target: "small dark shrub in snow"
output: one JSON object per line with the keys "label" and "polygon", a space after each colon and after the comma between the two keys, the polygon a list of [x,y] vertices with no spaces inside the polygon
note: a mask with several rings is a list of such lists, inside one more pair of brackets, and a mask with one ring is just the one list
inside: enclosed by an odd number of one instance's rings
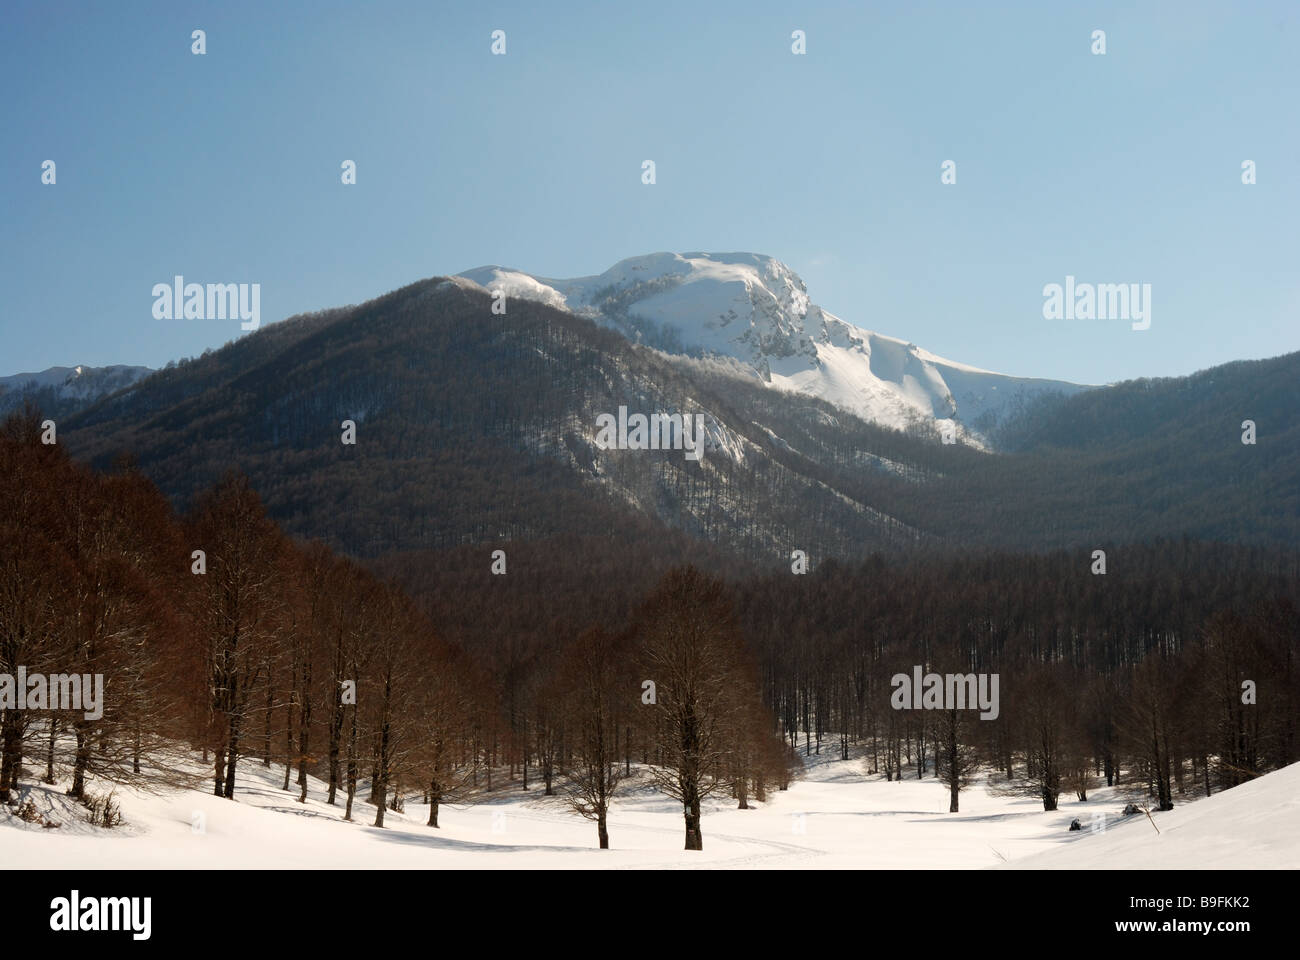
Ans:
{"label": "small dark shrub in snow", "polygon": [[120,805],[115,799],[115,791],[107,794],[96,794],[87,792],[83,802],[87,810],[85,819],[93,825],[111,828],[121,824],[123,820],[121,814]]}
{"label": "small dark shrub in snow", "polygon": [[1079,819],[1073,819],[1069,827],[1069,831],[1078,831],[1082,829]]}
{"label": "small dark shrub in snow", "polygon": [[1138,814],[1142,812],[1136,804],[1130,803],[1125,806],[1123,813],[1124,816],[1129,816]]}
{"label": "small dark shrub in snow", "polygon": [[32,800],[28,799],[22,803],[13,807],[12,811],[16,817],[27,823],[37,823],[47,830],[57,828],[61,825],[55,821],[45,819],[37,809]]}

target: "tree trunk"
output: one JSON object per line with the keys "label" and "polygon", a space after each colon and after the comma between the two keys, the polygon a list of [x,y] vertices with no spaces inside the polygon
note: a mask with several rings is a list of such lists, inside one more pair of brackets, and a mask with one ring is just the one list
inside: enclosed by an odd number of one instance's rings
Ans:
{"label": "tree trunk", "polygon": [[347,795],[344,819],[350,821],[356,790],[358,772],[355,749],[358,731],[357,724],[356,706],[354,704],[347,753],[346,787]]}
{"label": "tree trunk", "polygon": [[[86,772],[90,767],[90,738],[84,726],[77,724],[77,758],[73,765],[73,788],[69,791],[69,795],[81,800],[86,796]],[[16,766],[13,771],[13,781],[16,785],[18,781],[18,771]],[[19,748],[17,759],[19,765],[22,761],[21,742]]]}
{"label": "tree trunk", "polygon": [[0,757],[0,802],[8,802],[10,798],[10,783],[14,776],[15,758],[19,736],[20,712],[16,710],[10,710],[5,712],[1,721],[0,746],[2,753]]}
{"label": "tree trunk", "polygon": [[227,753],[227,763],[224,790],[224,798],[233,799],[235,786],[235,779],[239,745],[240,741],[241,726],[238,714],[232,714],[230,722],[230,736]]}
{"label": "tree trunk", "polygon": [[430,812],[427,825],[435,828],[439,827],[438,819],[441,790],[436,780],[431,782],[429,794]]}
{"label": "tree trunk", "polygon": [[214,758],[214,795],[218,797],[224,796],[224,785],[225,753],[224,749],[219,748],[215,751]]}
{"label": "tree trunk", "polygon": [[271,764],[272,732],[272,721],[274,697],[274,691],[268,674],[264,721],[264,739],[263,766],[269,768]]}
{"label": "tree trunk", "polygon": [[308,788],[307,763],[311,723],[311,701],[308,685],[312,678],[308,668],[304,681],[301,709],[299,720],[298,765],[298,783],[301,789],[298,801],[302,803],[306,803]]}
{"label": "tree trunk", "polygon": [[[284,776],[282,789],[288,791],[290,787],[290,778],[293,761],[293,695],[291,695],[290,700],[286,707],[286,754],[284,760]],[[295,673],[295,683],[297,682]]]}
{"label": "tree trunk", "polygon": [[[78,723],[76,727],[76,740],[77,746],[74,767],[73,783],[70,795],[81,800],[85,795],[85,779],[89,764],[91,749],[90,738],[84,727]],[[15,784],[18,773],[16,767],[13,773]],[[21,763],[21,751],[17,759]]]}
{"label": "tree trunk", "polygon": [[685,810],[685,850],[702,850],[702,839],[699,828],[699,817],[693,814],[688,806]]}
{"label": "tree trunk", "polygon": [[328,751],[329,761],[329,783],[327,801],[328,805],[334,805],[340,780],[341,767],[340,760],[342,732],[344,719],[344,707],[340,685],[336,675],[334,686],[334,701],[331,714]]}
{"label": "tree trunk", "polygon": [[54,760],[58,726],[58,722],[57,717],[51,717],[49,737],[47,751],[47,768],[45,782],[49,784],[55,784],[54,773]]}

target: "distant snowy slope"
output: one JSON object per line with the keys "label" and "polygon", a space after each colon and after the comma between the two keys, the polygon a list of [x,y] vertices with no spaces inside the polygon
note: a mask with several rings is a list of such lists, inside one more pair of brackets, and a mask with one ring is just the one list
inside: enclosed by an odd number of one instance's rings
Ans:
{"label": "distant snowy slope", "polygon": [[[0,376],[0,415],[22,406],[25,398],[30,397],[44,408],[53,401],[61,409],[83,406],[111,393],[132,385],[153,371],[145,366],[114,365],[97,368],[79,365],[72,367],[52,367],[40,372]],[[54,410],[44,409],[48,414]]]}
{"label": "distant snowy slope", "polygon": [[1011,861],[1009,867],[1027,869],[1296,869],[1300,862],[1300,763],[1295,763],[1239,786],[1153,816],[1155,828],[1145,815],[1131,816],[1099,833],[1086,830],[1063,837],[1056,848]]}
{"label": "distant snowy slope", "polygon": [[564,279],[540,277],[498,266],[480,267],[460,275],[490,290],[500,290],[507,296],[537,300],[593,317],[632,338],[670,352],[731,357],[747,365],[758,378],[775,387],[819,397],[875,422],[900,428],[915,420],[956,423],[958,434],[978,444],[1020,404],[1047,390],[1073,394],[1088,387],[1066,382],[1012,377],[946,360],[912,344],[858,327],[811,303],[803,280],[782,262],[756,253],[660,253],[623,260],[598,276]]}

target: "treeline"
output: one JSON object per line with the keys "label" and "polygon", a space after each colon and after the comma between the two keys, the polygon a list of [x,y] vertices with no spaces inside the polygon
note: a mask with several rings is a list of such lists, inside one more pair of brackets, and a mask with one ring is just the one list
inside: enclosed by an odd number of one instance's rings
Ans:
{"label": "treeline", "polygon": [[756,668],[740,634],[733,601],[718,581],[690,568],[669,571],[626,622],[575,626],[552,647],[547,668],[527,677],[531,700],[513,699],[500,674],[518,664],[484,661],[439,638],[430,617],[399,587],[315,542],[293,542],[271,521],[246,476],[229,472],[178,517],[152,483],[128,463],[102,474],[71,461],[30,410],[0,424],[0,685],[26,675],[104,677],[100,716],[63,702],[0,700],[0,803],[16,800],[27,766],[39,758],[49,784],[68,776],[68,794],[87,801],[88,782],[190,784],[200,762],[215,795],[234,799],[241,764],[283,765],[283,789],[307,800],[311,775],[324,780],[325,803],[341,805],[350,820],[360,792],[374,808],[374,824],[415,796],[429,805],[428,825],[437,827],[440,807],[510,784],[528,789],[529,778],[596,823],[599,845],[608,845],[607,813],[634,763],[683,806],[687,848],[700,849],[702,802],[723,790],[745,802],[788,784],[790,759],[762,708]]}
{"label": "treeline", "polygon": [[[646,539],[610,540],[596,537],[501,545],[510,558],[508,576],[489,577],[489,546],[387,557],[379,566],[402,581],[439,624],[491,677],[504,711],[503,746],[520,762],[530,752],[544,699],[542,684],[566,639],[587,623],[623,624],[671,563],[686,558],[728,579],[740,611],[740,630],[758,667],[763,702],[778,734],[802,756],[832,750],[844,759],[864,753],[871,774],[945,778],[954,795],[977,774],[991,774],[997,788],[1029,793],[1053,810],[1062,791],[1084,798],[1096,784],[1121,785],[1167,807],[1175,798],[1225,788],[1299,759],[1300,557],[1295,550],[1173,540],[1140,545],[1105,544],[1103,561],[1090,550],[1038,554],[926,552],[849,564],[826,560],[799,576],[785,563],[777,573],[728,575],[726,559],[701,548],[694,554]],[[997,718],[978,719],[978,711],[894,710],[892,678],[921,667],[923,674],[998,674]]]}
{"label": "treeline", "polygon": [[240,762],[285,762],[285,789],[294,770],[304,798],[308,771],[327,777],[329,803],[344,794],[349,818],[360,779],[365,775],[381,826],[385,803],[403,779],[430,772],[422,735],[448,715],[420,710],[433,683],[451,684],[450,701],[467,705],[450,719],[459,735],[474,728],[473,677],[458,670],[454,653],[437,645],[427,621],[399,591],[317,543],[293,543],[269,519],[246,478],[232,473],[198,498],[189,514],[178,518],[153,484],[128,465],[102,475],[70,461],[57,444],[45,443],[39,416],[10,416],[0,430],[0,674],[103,677],[102,716],[92,717],[65,704],[7,704],[0,718],[0,801],[9,800],[37,744],[49,783],[64,766],[71,769],[70,795],[83,799],[91,776],[109,782],[186,782],[187,758],[175,746],[189,743],[208,766],[213,793],[233,799]]}
{"label": "treeline", "polygon": [[[1107,547],[1103,566],[1091,550],[1027,556],[989,552],[920,555],[902,563],[825,564],[808,576],[777,575],[748,583],[741,589],[742,623],[763,666],[764,697],[787,739],[807,753],[835,748],[847,759],[851,742],[866,750],[870,770],[898,779],[905,768],[949,782],[955,812],[958,791],[980,768],[996,772],[996,784],[1040,798],[1049,811],[1064,790],[1083,800],[1094,785],[1134,784],[1167,810],[1177,794],[1228,787],[1300,759],[1300,557],[1293,551],[1183,541]],[[1000,702],[996,718],[980,719],[977,710],[894,710],[891,679],[916,669],[941,675],[998,674]]]}

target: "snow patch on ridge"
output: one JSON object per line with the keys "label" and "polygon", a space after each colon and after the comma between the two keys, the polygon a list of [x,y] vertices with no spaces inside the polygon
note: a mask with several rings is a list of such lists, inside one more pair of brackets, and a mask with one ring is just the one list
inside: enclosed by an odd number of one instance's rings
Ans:
{"label": "snow patch on ridge", "polygon": [[20,397],[29,392],[51,388],[60,399],[90,400],[129,387],[154,371],[145,366],[115,365],[96,368],[82,365],[71,367],[52,367],[40,372],[24,373],[0,377],[0,410],[6,410],[21,402]]}
{"label": "snow patch on ridge", "polygon": [[553,288],[526,274],[495,266],[487,266],[459,275],[473,281],[495,295],[497,291],[504,293],[507,299],[516,298],[540,302],[559,309],[568,309],[565,297]]}
{"label": "snow patch on ridge", "polygon": [[1012,377],[945,359],[908,342],[859,327],[813,304],[802,279],[782,262],[757,253],[654,253],[622,260],[600,275],[567,279],[541,277],[498,266],[483,267],[460,274],[487,288],[587,315],[637,341],[672,354],[737,360],[769,386],[820,398],[871,421],[901,429],[919,421],[940,427],[951,420],[961,440],[983,447],[988,434],[1020,404],[1046,391],[1073,393],[1089,387],[1066,382]]}

